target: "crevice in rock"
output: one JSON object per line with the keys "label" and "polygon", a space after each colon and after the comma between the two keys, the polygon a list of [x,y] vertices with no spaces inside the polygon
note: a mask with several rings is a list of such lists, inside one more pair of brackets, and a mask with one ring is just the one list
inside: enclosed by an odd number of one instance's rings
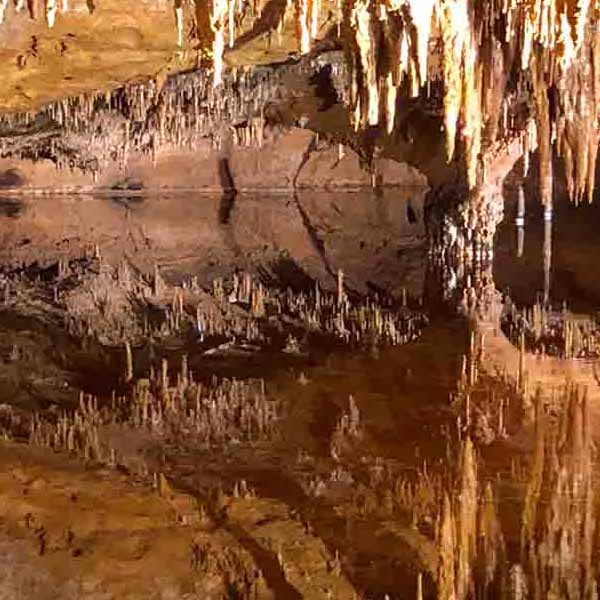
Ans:
{"label": "crevice in rock", "polygon": [[218,166],[220,182],[223,190],[219,207],[219,223],[222,225],[228,225],[234,208],[237,195],[237,191],[231,171],[228,158],[220,158]]}
{"label": "crevice in rock", "polygon": [[299,199],[297,192],[294,192],[294,202],[301,217],[304,228],[305,228],[313,246],[320,258],[327,273],[333,277],[335,277],[335,273],[327,257],[324,242],[320,237],[317,230],[312,223],[307,213],[304,209]]}

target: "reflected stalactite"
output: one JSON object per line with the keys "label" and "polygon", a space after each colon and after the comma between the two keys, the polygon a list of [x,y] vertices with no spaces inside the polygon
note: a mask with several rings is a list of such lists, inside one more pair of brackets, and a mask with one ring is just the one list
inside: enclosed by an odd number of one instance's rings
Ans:
{"label": "reflected stalactite", "polygon": [[518,196],[517,215],[515,219],[515,223],[517,230],[517,257],[520,258],[523,256],[524,248],[525,224],[525,196],[523,186],[520,184],[518,191]]}
{"label": "reflected stalactite", "polygon": [[552,212],[546,211],[544,215],[544,232],[543,255],[544,288],[544,304],[548,304],[550,300],[551,274],[552,260]]}
{"label": "reflected stalactite", "polygon": [[[448,560],[441,541],[448,545],[449,534],[437,536],[441,567],[438,576],[438,592],[447,598],[488,597],[528,598],[533,600],[564,598],[569,600],[597,598],[597,575],[592,558],[597,552],[597,510],[598,492],[593,473],[596,458],[591,436],[590,414],[586,389],[566,383],[562,389],[544,389],[541,384],[533,398],[533,411],[530,421],[533,444],[528,472],[511,468],[509,488],[511,496],[518,490],[522,497],[520,521],[520,549],[506,547],[501,521],[495,511],[494,491],[490,483],[482,483],[467,466],[465,445],[453,489],[459,490],[452,514],[456,521],[457,541],[470,539],[461,532],[470,532],[473,496],[464,492],[466,488],[479,491],[476,551],[469,555],[469,547],[455,542],[454,587],[448,594]],[[475,415],[488,414],[487,422],[494,422],[494,407],[482,400],[480,377],[472,377],[474,356],[476,374],[485,370],[478,366],[484,355],[483,337],[487,334],[497,336],[489,327],[499,319],[493,308],[498,302],[491,269],[484,270],[475,263],[462,280],[464,312],[478,325],[472,338],[469,359],[463,362],[463,373],[458,393],[452,404],[460,406],[461,414],[457,419],[459,436],[476,434]],[[522,430],[527,393],[525,384],[509,385],[517,404],[524,403],[518,418],[509,424],[508,430]],[[531,319],[543,328],[544,308],[542,303]],[[448,507],[441,507],[442,523],[450,523]],[[505,426],[512,410],[506,413],[498,430],[506,433]],[[496,366],[493,379],[507,378]],[[527,375],[524,371],[521,376],[525,380]]]}
{"label": "reflected stalactite", "polygon": [[[533,416],[526,428],[533,438],[528,468],[517,468],[513,461],[509,475],[498,475],[499,486],[494,487],[482,469],[476,468],[475,455],[469,435],[476,432],[476,416],[493,411],[498,400],[492,404],[483,398],[481,386],[490,385],[490,379],[467,375],[473,365],[471,356],[464,366],[458,395],[461,414],[457,418],[459,438],[467,432],[461,447],[459,465],[450,485],[453,495],[447,493],[445,502],[440,504],[440,516],[437,538],[439,557],[437,579],[438,597],[458,599],[475,598],[527,598],[534,600],[561,598],[572,600],[597,598],[597,573],[592,559],[598,551],[597,521],[598,491],[594,476],[596,455],[592,437],[587,389],[567,383],[561,388],[544,389],[539,387],[534,399]],[[520,515],[520,543],[507,545],[505,535],[514,529],[514,522],[498,515],[495,500],[515,502],[517,497]],[[523,421],[510,409],[506,414],[510,431],[523,431]],[[483,338],[478,342],[472,336],[470,356],[475,355],[478,365],[484,352]],[[508,400],[524,392],[507,386]],[[497,384],[492,389],[498,394],[501,390]],[[478,289],[478,283],[470,281],[474,288]],[[495,373],[494,381],[503,376]]]}
{"label": "reflected stalactite", "polygon": [[455,563],[456,527],[451,502],[447,493],[444,497],[442,517],[438,534],[439,558],[438,581],[438,597],[442,600],[456,600],[455,571]]}
{"label": "reflected stalactite", "polygon": [[472,571],[476,554],[477,538],[478,488],[477,467],[473,444],[468,437],[463,445],[460,469],[460,489],[458,501],[458,529],[456,594],[458,599],[468,598],[472,593],[474,577]]}
{"label": "reflected stalactite", "polygon": [[[530,481],[522,528],[522,561],[528,568],[533,599],[560,597],[571,599],[595,597],[596,584],[592,560],[596,528],[596,504],[593,477],[593,451],[590,433],[589,409],[585,392],[577,389],[569,389],[564,396],[567,401],[558,425],[539,405],[537,411],[536,448],[533,474]],[[548,495],[548,499],[542,498],[542,491]]]}
{"label": "reflected stalactite", "polygon": [[479,506],[477,559],[476,564],[477,569],[475,578],[476,582],[476,597],[488,598],[493,596],[497,589],[496,582],[500,579],[504,585],[502,570],[506,559],[505,541],[500,520],[497,511],[496,500],[491,482],[487,481]]}

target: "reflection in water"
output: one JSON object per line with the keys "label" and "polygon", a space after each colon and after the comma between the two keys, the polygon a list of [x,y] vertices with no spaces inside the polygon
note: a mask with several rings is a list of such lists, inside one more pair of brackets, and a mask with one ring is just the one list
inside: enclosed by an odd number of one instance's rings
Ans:
{"label": "reflection in water", "polygon": [[600,304],[600,279],[589,276],[595,269],[595,257],[598,251],[597,236],[597,224],[600,217],[600,207],[598,203],[573,207],[567,203],[555,202],[552,215],[552,229],[548,224],[543,211],[536,201],[528,196],[524,222],[524,235],[522,255],[516,260],[514,247],[516,246],[514,220],[520,214],[518,190],[513,196],[509,194],[505,207],[506,219],[498,228],[494,259],[494,276],[499,290],[510,289],[510,295],[521,307],[535,303],[538,294],[543,295],[546,287],[546,268],[551,262],[550,301],[558,307],[565,301],[569,308],[578,312],[593,312]]}
{"label": "reflection in water", "polygon": [[[562,234],[559,221],[541,220],[518,246],[525,264],[533,241],[538,245],[534,280],[543,284],[544,295],[532,308],[518,309],[516,299],[499,293],[495,279],[507,254],[514,256],[514,238],[501,234],[494,270],[484,250],[461,262],[445,247],[425,261],[415,191],[379,197],[299,194],[291,205],[279,198],[241,196],[225,220],[241,249],[255,257],[247,269],[234,263],[213,224],[223,216],[223,198],[205,198],[190,204],[171,197],[144,201],[128,219],[125,240],[135,239],[137,226],[148,242],[138,254],[152,253],[151,268],[138,270],[119,260],[109,261],[109,242],[84,261],[62,256],[45,279],[22,267],[2,270],[3,310],[21,311],[62,332],[85,355],[85,340],[103,340],[122,361],[122,377],[113,375],[116,394],[96,389],[97,398],[73,396],[56,410],[32,414],[10,406],[0,409],[0,426],[7,436],[131,471],[162,490],[166,499],[194,492],[200,499],[207,536],[226,530],[233,543],[241,542],[269,588],[300,597],[351,598],[354,592],[364,597],[481,598],[596,598],[597,496],[594,475],[595,370],[583,360],[597,357],[598,328],[574,314],[550,309],[551,260]],[[35,360],[7,321],[3,321],[1,385],[18,383],[60,403],[52,390],[60,384],[51,352]],[[261,579],[251,570],[220,561],[201,561],[208,575],[239,584],[243,598],[260,597]],[[19,236],[42,227],[58,202],[36,198],[36,213],[10,222]],[[71,206],[72,213],[97,208],[94,235],[114,230],[116,207],[92,200]],[[181,259],[191,248],[198,261],[222,260],[222,271],[214,277]],[[200,517],[180,499],[172,502],[183,525]],[[158,263],[168,256],[180,271],[174,278]],[[519,200],[517,229],[524,230],[525,206]],[[445,221],[445,237],[461,238]],[[517,282],[532,292],[532,278]],[[503,288],[513,280],[503,274]],[[359,289],[375,290],[368,298]],[[257,522],[265,527],[251,534]]]}
{"label": "reflection in water", "polygon": [[410,224],[415,224],[418,222],[418,218],[416,213],[410,201],[407,205],[407,219]]}
{"label": "reflection in water", "polygon": [[22,212],[24,208],[23,204],[19,200],[12,198],[0,198],[0,217],[17,218]]}
{"label": "reflection in water", "polygon": [[548,304],[550,300],[551,267],[552,265],[552,209],[546,209],[544,213],[544,232],[543,255],[544,285],[544,304]]}
{"label": "reflection in water", "polygon": [[523,187],[520,184],[518,191],[518,202],[517,215],[515,221],[517,229],[517,257],[519,258],[523,257],[525,232],[525,199]]}
{"label": "reflection in water", "polygon": [[231,214],[234,208],[237,192],[234,190],[224,191],[224,192],[221,198],[219,209],[219,225],[228,225],[230,220]]}
{"label": "reflection in water", "polygon": [[6,189],[19,187],[23,185],[25,181],[23,174],[17,169],[7,169],[9,170],[0,171],[0,188],[6,188]]}
{"label": "reflection in water", "polygon": [[128,195],[123,196],[111,196],[110,199],[115,204],[128,210],[134,207],[138,207],[142,205],[145,200],[144,196]]}
{"label": "reflection in water", "polygon": [[219,207],[219,223],[222,225],[228,225],[234,208],[237,192],[229,164],[229,162],[226,158],[222,158],[219,162],[219,167],[218,169],[220,182],[223,189],[221,200]]}

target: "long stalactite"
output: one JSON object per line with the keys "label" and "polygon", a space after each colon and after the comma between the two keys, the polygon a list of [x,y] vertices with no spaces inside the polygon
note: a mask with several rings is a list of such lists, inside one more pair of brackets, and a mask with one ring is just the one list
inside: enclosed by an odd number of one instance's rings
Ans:
{"label": "long stalactite", "polygon": [[[354,39],[344,40],[353,53],[350,87],[356,128],[386,123],[388,132],[393,130],[395,103],[387,101],[402,92],[413,96],[426,93],[432,83],[440,82],[442,86],[445,135],[448,161],[454,160],[460,147],[464,163],[465,177],[471,190],[480,184],[485,175],[482,157],[484,150],[506,134],[507,122],[515,118],[508,110],[500,127],[497,105],[510,102],[509,94],[529,95],[540,159],[540,198],[547,207],[552,205],[552,147],[564,160],[570,197],[576,202],[592,198],[598,138],[597,110],[600,69],[598,32],[600,5],[599,1],[553,2],[542,0],[426,0],[346,0],[352,6],[345,11],[347,30],[352,32]],[[531,134],[523,130],[523,151],[527,154]],[[496,75],[497,61],[501,61],[504,77]],[[439,55],[436,62],[430,58],[437,50]]]}

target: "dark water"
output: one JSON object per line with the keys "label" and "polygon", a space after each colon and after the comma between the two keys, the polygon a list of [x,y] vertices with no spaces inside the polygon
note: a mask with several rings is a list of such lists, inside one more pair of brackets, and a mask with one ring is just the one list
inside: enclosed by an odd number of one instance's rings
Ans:
{"label": "dark water", "polygon": [[[553,305],[561,306],[564,301],[576,312],[594,313],[600,306],[600,281],[598,260],[600,256],[600,239],[597,234],[600,223],[600,203],[586,204],[576,207],[563,198],[556,202],[552,227],[552,255],[550,275],[550,300]],[[544,291],[544,223],[542,209],[534,198],[527,198],[524,234],[524,251],[520,258],[517,254],[517,228],[515,224],[517,209],[516,199],[512,197],[505,203],[505,218],[497,233],[494,261],[494,276],[499,290],[509,289],[511,297],[521,306],[531,306]]]}

